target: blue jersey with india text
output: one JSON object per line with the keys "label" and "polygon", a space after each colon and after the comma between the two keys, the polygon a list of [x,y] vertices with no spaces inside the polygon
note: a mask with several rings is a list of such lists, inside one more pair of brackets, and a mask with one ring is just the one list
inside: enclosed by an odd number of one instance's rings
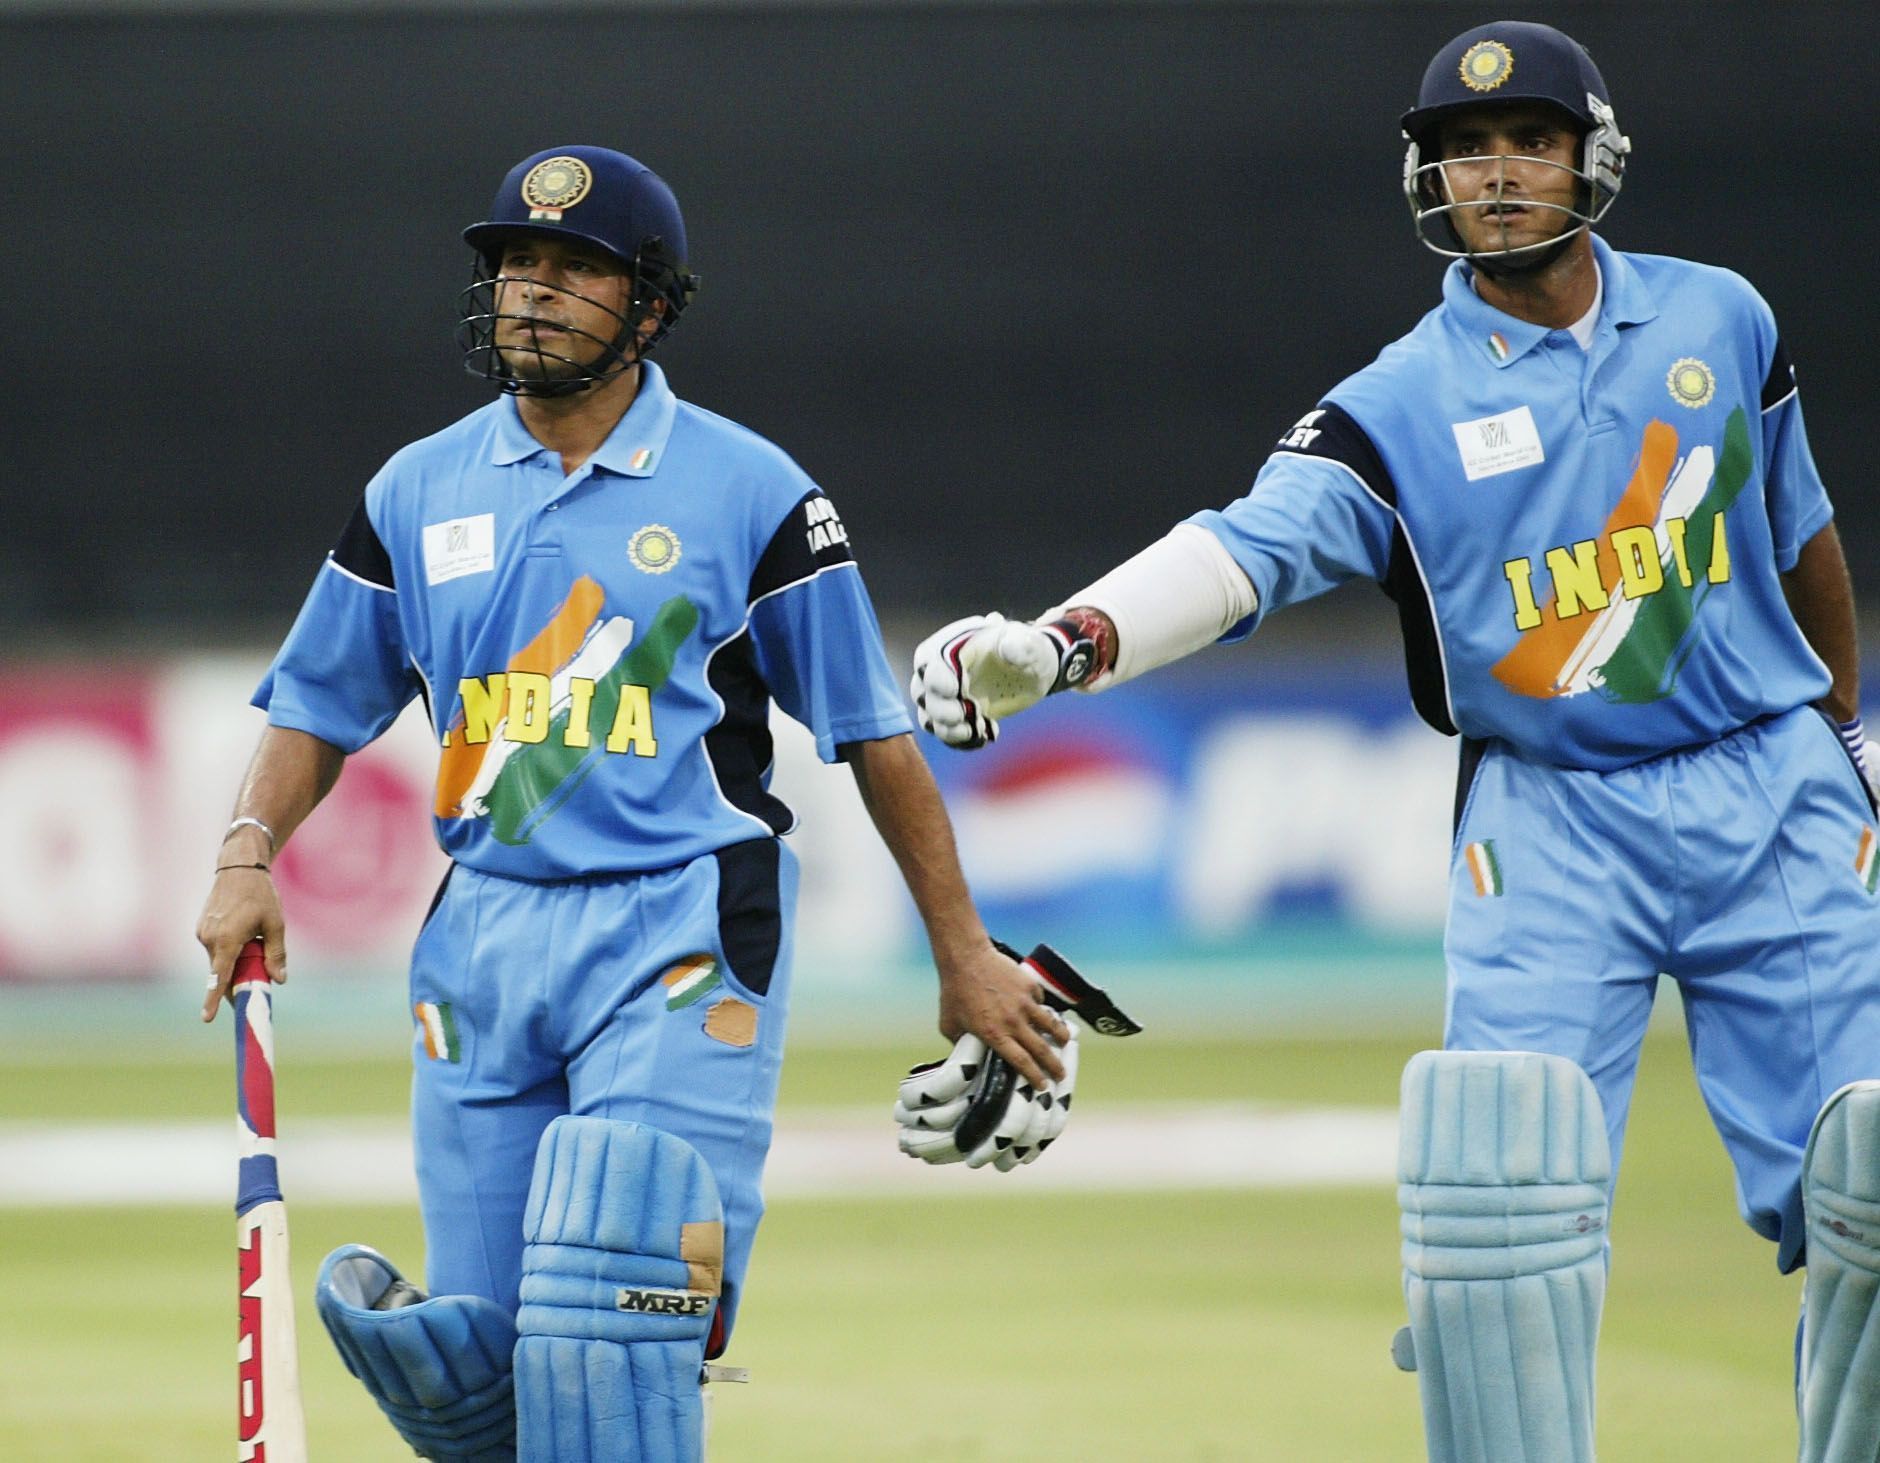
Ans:
{"label": "blue jersey with india text", "polygon": [[1604,296],[1589,350],[1567,332],[1517,320],[1482,301],[1461,261],[1447,271],[1442,304],[1288,431],[1242,500],[1192,518],[1218,536],[1258,590],[1260,610],[1227,638],[1249,634],[1260,616],[1359,576],[1378,580],[1399,606],[1414,702],[1440,730],[1507,742],[1531,760],[1603,771],[1704,742],[1825,696],[1831,677],[1795,624],[1779,579],[1832,514],[1808,448],[1791,370],[1767,305],[1734,273],[1672,258],[1617,253],[1593,238]]}
{"label": "blue jersey with india text", "polygon": [[789,831],[793,816],[771,792],[770,702],[813,730],[826,761],[844,744],[912,730],[846,532],[829,500],[788,456],[757,435],[674,397],[657,366],[646,362],[636,400],[592,458],[572,475],[529,433],[509,396],[396,453],[371,482],[254,699],[274,725],[305,731],[350,753],[379,735],[415,695],[424,694],[440,749],[434,811],[439,842],[452,859],[491,873],[539,880],[675,866],[730,844]]}

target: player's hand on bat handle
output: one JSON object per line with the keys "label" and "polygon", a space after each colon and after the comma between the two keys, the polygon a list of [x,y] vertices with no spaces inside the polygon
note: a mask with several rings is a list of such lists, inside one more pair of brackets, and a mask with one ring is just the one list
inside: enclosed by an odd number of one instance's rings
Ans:
{"label": "player's hand on bat handle", "polygon": [[1066,644],[1041,625],[1010,620],[994,613],[958,620],[929,636],[916,651],[910,689],[923,728],[950,746],[971,750],[996,740],[999,720],[1029,708],[1057,687],[1064,669]]}
{"label": "player's hand on bat handle", "polygon": [[941,964],[939,1029],[950,1041],[970,1032],[1005,1059],[1031,1083],[1042,1088],[1065,1076],[1061,1050],[1072,1035],[1064,1020],[1041,999],[1041,985],[1018,963],[989,944]]}
{"label": "player's hand on bat handle", "polygon": [[231,853],[231,845],[223,846],[223,865],[216,874],[197,927],[197,939],[209,956],[208,983],[200,1020],[213,1023],[219,1005],[228,998],[237,957],[248,940],[258,937],[263,943],[266,967],[273,982],[280,985],[287,980],[283,914],[270,871],[251,866],[264,860],[244,861]]}

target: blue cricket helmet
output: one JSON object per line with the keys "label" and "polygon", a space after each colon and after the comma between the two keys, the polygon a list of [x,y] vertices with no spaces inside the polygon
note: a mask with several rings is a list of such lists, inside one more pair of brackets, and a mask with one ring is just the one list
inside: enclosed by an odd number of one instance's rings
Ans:
{"label": "blue cricket helmet", "polygon": [[[665,181],[638,160],[616,150],[587,145],[548,148],[524,159],[507,172],[485,220],[467,226],[462,237],[478,254],[478,269],[463,296],[458,335],[467,370],[510,391],[538,395],[564,395],[612,378],[643,357],[671,329],[696,292],[698,279],[686,269],[687,239],[677,199]],[[574,332],[599,352],[582,361],[535,338],[533,345],[498,347],[498,331],[528,317],[504,305],[501,261],[505,244],[518,236],[553,236],[597,247],[620,262],[631,276],[630,303],[623,315],[608,310],[617,328],[610,339]]]}
{"label": "blue cricket helmet", "polygon": [[643,248],[655,247],[671,265],[682,267],[687,257],[686,233],[677,200],[664,180],[638,160],[609,148],[575,145],[547,149],[527,157],[508,172],[496,194],[487,219],[463,230],[463,239],[488,259],[504,240],[520,233],[559,235],[603,247],[630,268]]}
{"label": "blue cricket helmet", "polygon": [[1610,108],[1609,92],[1587,49],[1554,27],[1532,22],[1497,21],[1463,32],[1438,51],[1425,71],[1415,106],[1402,115],[1402,131],[1428,153],[1435,124],[1448,114],[1487,103],[1534,102],[1549,104],[1569,114],[1584,131],[1600,123],[1592,104]]}

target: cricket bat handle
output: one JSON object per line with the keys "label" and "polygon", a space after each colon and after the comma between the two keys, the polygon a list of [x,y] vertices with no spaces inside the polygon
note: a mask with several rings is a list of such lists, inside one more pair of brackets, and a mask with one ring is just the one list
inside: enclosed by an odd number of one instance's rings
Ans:
{"label": "cricket bat handle", "polygon": [[236,1203],[238,1264],[238,1463],[306,1463],[305,1427],[299,1384],[286,1209],[279,1185],[275,1148],[274,1045],[271,1018],[272,991],[260,940],[250,941],[237,958],[231,987],[235,1020],[239,1177]]}

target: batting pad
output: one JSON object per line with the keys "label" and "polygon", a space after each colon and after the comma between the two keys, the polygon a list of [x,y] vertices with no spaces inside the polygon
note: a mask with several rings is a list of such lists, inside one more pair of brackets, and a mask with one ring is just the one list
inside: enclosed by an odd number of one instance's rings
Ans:
{"label": "batting pad", "polygon": [[688,1143],[656,1129],[632,1123],[564,1115],[549,1124],[539,1147],[526,1215],[516,1380],[519,1463],[700,1463],[703,1445],[700,1385],[706,1341],[722,1282],[723,1230],[721,1201],[709,1167]]}
{"label": "batting pad", "polygon": [[1605,1286],[1610,1155],[1601,1105],[1588,1076],[1570,1060],[1531,1053],[1422,1052],[1411,1059],[1402,1079],[1399,1173],[1406,1297],[1430,1463],[1590,1463],[1594,1456],[1594,1357]]}
{"label": "batting pad", "polygon": [[1880,1291],[1880,1081],[1860,1081],[1839,1089],[1818,1114],[1804,1154],[1802,1192],[1806,1223],[1807,1267],[1800,1381],[1801,1463],[1873,1463],[1880,1455],[1880,1320],[1875,1299]]}
{"label": "batting pad", "polygon": [[374,1249],[350,1244],[331,1253],[323,1263],[316,1283],[316,1308],[349,1371],[363,1383],[400,1434],[420,1457],[443,1463],[514,1463],[516,1425],[511,1372],[516,1330],[506,1311],[484,1297],[450,1296],[427,1299]]}

